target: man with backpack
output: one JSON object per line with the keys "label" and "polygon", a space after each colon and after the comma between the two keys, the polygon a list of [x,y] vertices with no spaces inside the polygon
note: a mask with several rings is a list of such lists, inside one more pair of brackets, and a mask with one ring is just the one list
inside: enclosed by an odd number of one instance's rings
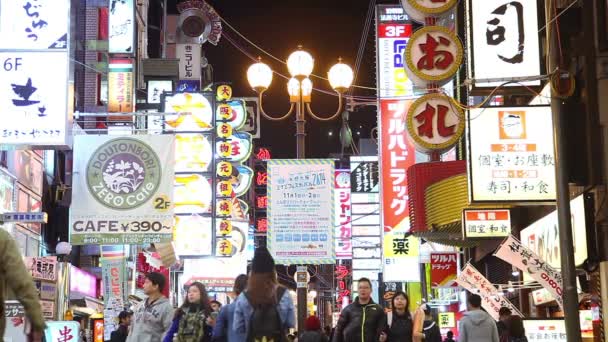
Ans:
{"label": "man with backpack", "polygon": [[366,278],[361,278],[358,282],[358,296],[353,303],[344,308],[339,319],[334,336],[334,341],[339,342],[349,342],[353,341],[370,342],[377,342],[385,325],[385,315],[383,309],[371,299],[372,287],[371,281]]}
{"label": "man with backpack", "polygon": [[237,333],[245,334],[247,342],[287,342],[287,331],[295,326],[295,310],[293,302],[287,289],[278,284],[274,260],[266,248],[257,248],[253,257],[251,274],[248,281],[247,290],[238,297],[234,314],[234,328]]}

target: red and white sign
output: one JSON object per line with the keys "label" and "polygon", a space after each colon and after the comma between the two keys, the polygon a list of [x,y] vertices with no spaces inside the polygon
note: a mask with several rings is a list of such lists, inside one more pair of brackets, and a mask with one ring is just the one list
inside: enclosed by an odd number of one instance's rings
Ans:
{"label": "red and white sign", "polygon": [[460,286],[472,293],[476,293],[482,297],[482,306],[494,319],[498,321],[500,308],[507,307],[516,315],[523,316],[515,306],[500,293],[497,288],[478,271],[475,267],[468,263],[458,276],[457,281]]}
{"label": "red and white sign", "polygon": [[447,28],[440,26],[426,26],[413,33],[405,50],[405,55],[406,71],[416,86],[428,87],[432,85],[439,86],[447,82],[456,74],[462,63],[463,57],[463,49],[462,44],[457,36]]}
{"label": "red and white sign", "polygon": [[431,259],[431,287],[436,288],[457,287],[458,285],[456,282],[458,267],[458,253],[431,253],[430,257]]}
{"label": "red and white sign", "polygon": [[473,210],[465,209],[463,213],[463,238],[492,238],[509,236],[511,232],[511,218],[509,209],[491,209]]}
{"label": "red and white sign", "polygon": [[338,285],[337,298],[337,305],[340,312],[350,303],[351,290],[352,276],[352,264],[349,262],[344,262],[336,266],[335,270],[336,280]]}
{"label": "red and white sign", "polygon": [[562,296],[563,282],[561,273],[546,262],[530,249],[526,247],[518,240],[510,235],[501,245],[494,255],[519,269],[528,273],[535,280],[551,293],[559,304],[563,309],[563,300]]}
{"label": "red and white sign", "polygon": [[406,121],[409,136],[418,149],[424,152],[441,152],[449,149],[459,141],[464,131],[465,126],[464,113],[461,109],[453,104],[451,99],[443,94],[436,93],[432,93],[424,96],[415,101],[409,108]]}
{"label": "red and white sign", "polygon": [[57,258],[53,256],[54,257],[25,257],[24,262],[31,275],[33,279],[38,280],[43,280],[47,281],[56,282],[57,280]]}
{"label": "red and white sign", "polygon": [[335,250],[337,259],[352,259],[352,243],[351,239],[352,235],[352,224],[351,191],[350,174],[350,170],[335,170],[335,190],[334,199],[335,203],[334,207],[335,211],[335,240],[336,248]]}
{"label": "red and white sign", "polygon": [[419,22],[425,22],[425,19],[431,17],[435,18],[440,16],[451,10],[457,2],[457,0],[401,0],[401,3],[408,14],[415,20]]}
{"label": "red and white sign", "polygon": [[404,12],[402,7],[397,5],[384,6],[380,5],[377,9],[377,67],[379,98],[413,96],[413,85],[406,73],[404,67],[404,53],[408,40],[412,33],[412,25]]}
{"label": "red and white sign", "polygon": [[385,234],[395,230],[401,230],[404,225],[406,233],[409,230],[409,216],[407,182],[406,172],[409,167],[415,163],[415,149],[406,137],[405,116],[412,101],[404,100],[381,100],[381,121],[380,125],[381,133],[380,139],[381,149],[381,174],[382,220]]}

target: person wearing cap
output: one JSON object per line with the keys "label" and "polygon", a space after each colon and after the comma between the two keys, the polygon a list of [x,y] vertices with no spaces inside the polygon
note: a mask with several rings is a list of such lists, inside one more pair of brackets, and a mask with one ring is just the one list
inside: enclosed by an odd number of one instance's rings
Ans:
{"label": "person wearing cap", "polygon": [[128,336],[128,331],[131,321],[132,313],[127,311],[121,311],[118,317],[119,319],[119,328],[111,333],[111,342],[125,342]]}
{"label": "person wearing cap", "polygon": [[[295,308],[290,293],[279,285],[274,260],[266,248],[257,248],[254,255],[251,272],[248,281],[247,290],[240,295],[237,300],[235,309],[233,326],[235,331],[249,337],[251,328],[249,324],[254,312],[254,308],[266,305],[276,305],[281,325],[281,330],[286,333],[290,329],[295,328],[296,324],[295,319]],[[278,296],[279,292],[283,294]]]}

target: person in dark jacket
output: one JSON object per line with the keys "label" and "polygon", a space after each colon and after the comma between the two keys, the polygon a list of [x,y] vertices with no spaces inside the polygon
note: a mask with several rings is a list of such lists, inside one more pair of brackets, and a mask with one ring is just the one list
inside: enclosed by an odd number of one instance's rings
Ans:
{"label": "person in dark jacket", "polygon": [[380,342],[412,342],[413,336],[413,321],[412,316],[409,310],[409,298],[406,293],[399,291],[394,294],[391,304],[392,311],[387,314],[386,324],[380,337]]}
{"label": "person in dark jacket", "polygon": [[529,342],[525,334],[525,330],[522,319],[520,316],[515,315],[511,315],[506,322],[506,337],[505,341],[510,342]]}
{"label": "person in dark jacket", "polygon": [[321,323],[318,317],[314,316],[311,316],[306,319],[305,324],[305,330],[300,336],[297,342],[328,342],[327,336],[322,332],[321,327]]}
{"label": "person in dark jacket", "polygon": [[498,334],[501,339],[507,332],[507,330],[506,323],[512,314],[512,311],[507,307],[501,307],[499,310],[499,320],[497,323]]}
{"label": "person in dark jacket", "polygon": [[128,336],[128,332],[129,326],[131,321],[132,313],[125,311],[121,311],[118,317],[119,319],[119,328],[111,333],[111,342],[125,342]]}
{"label": "person in dark jacket", "polygon": [[359,295],[352,304],[348,305],[342,312],[336,328],[333,341],[340,342],[349,342],[353,341],[370,342],[377,342],[384,326],[386,318],[383,310],[378,304],[374,303],[371,297],[372,288],[371,281],[366,278],[361,278],[358,283],[358,291]]}
{"label": "person in dark jacket", "polygon": [[454,333],[452,331],[448,331],[447,334],[447,336],[445,340],[443,341],[446,342],[455,342],[454,338],[452,337],[454,337]]}
{"label": "person in dark jacket", "polygon": [[[240,342],[246,340],[246,335],[237,333],[234,328],[233,324],[235,308],[236,308],[236,301],[223,307],[219,314],[213,330],[213,342]],[[242,274],[235,279],[235,283],[233,289],[236,299],[246,289],[248,280],[248,275]]]}
{"label": "person in dark jacket", "polygon": [[194,282],[189,286],[186,300],[182,306],[175,311],[173,322],[166,334],[162,342],[173,342],[175,337],[178,342],[207,342],[211,341],[212,333],[212,328],[210,324],[212,311],[206,289],[202,283]]}
{"label": "person in dark jacket", "polygon": [[441,342],[441,333],[439,328],[437,324],[433,319],[430,308],[427,304],[424,309],[425,314],[425,318],[423,328],[424,338],[424,342]]}

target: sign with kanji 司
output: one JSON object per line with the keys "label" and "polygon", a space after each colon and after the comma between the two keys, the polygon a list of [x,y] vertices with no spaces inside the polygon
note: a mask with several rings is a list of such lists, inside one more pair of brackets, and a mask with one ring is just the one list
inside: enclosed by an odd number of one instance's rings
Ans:
{"label": "sign with kanji \u53f8", "polygon": [[439,152],[444,151],[450,148],[459,141],[464,131],[465,126],[464,113],[461,109],[452,103],[452,99],[442,94],[436,93],[432,93],[423,96],[416,100],[410,107],[407,113],[406,123],[409,136],[419,150],[429,152],[435,151]]}
{"label": "sign with kanji \u53f8", "polygon": [[509,236],[511,232],[511,217],[509,209],[465,209],[463,212],[463,221],[462,226],[464,238],[492,238]]}
{"label": "sign with kanji \u53f8", "polygon": [[430,257],[431,263],[431,286],[434,288],[440,288],[453,287],[457,286],[456,280],[458,268],[458,253],[431,253]]}
{"label": "sign with kanji \u53f8", "polygon": [[495,202],[514,201],[518,202],[539,201],[554,201],[556,197],[555,165],[551,108],[547,106],[538,106],[534,107],[508,107],[482,108],[470,110],[468,115],[469,139],[469,174],[470,198],[472,202]]}
{"label": "sign with kanji \u53f8", "polygon": [[401,0],[401,4],[409,15],[415,20],[419,22],[425,22],[425,19],[431,17],[438,17],[443,15],[451,10],[455,5],[459,1],[455,0]]}
{"label": "sign with kanji \u53f8", "polygon": [[460,67],[463,59],[463,47],[458,37],[447,28],[439,26],[426,26],[419,29],[413,33],[406,47],[404,55],[405,55],[406,69],[414,84],[424,87],[431,85],[439,86],[449,81],[456,73]]}

